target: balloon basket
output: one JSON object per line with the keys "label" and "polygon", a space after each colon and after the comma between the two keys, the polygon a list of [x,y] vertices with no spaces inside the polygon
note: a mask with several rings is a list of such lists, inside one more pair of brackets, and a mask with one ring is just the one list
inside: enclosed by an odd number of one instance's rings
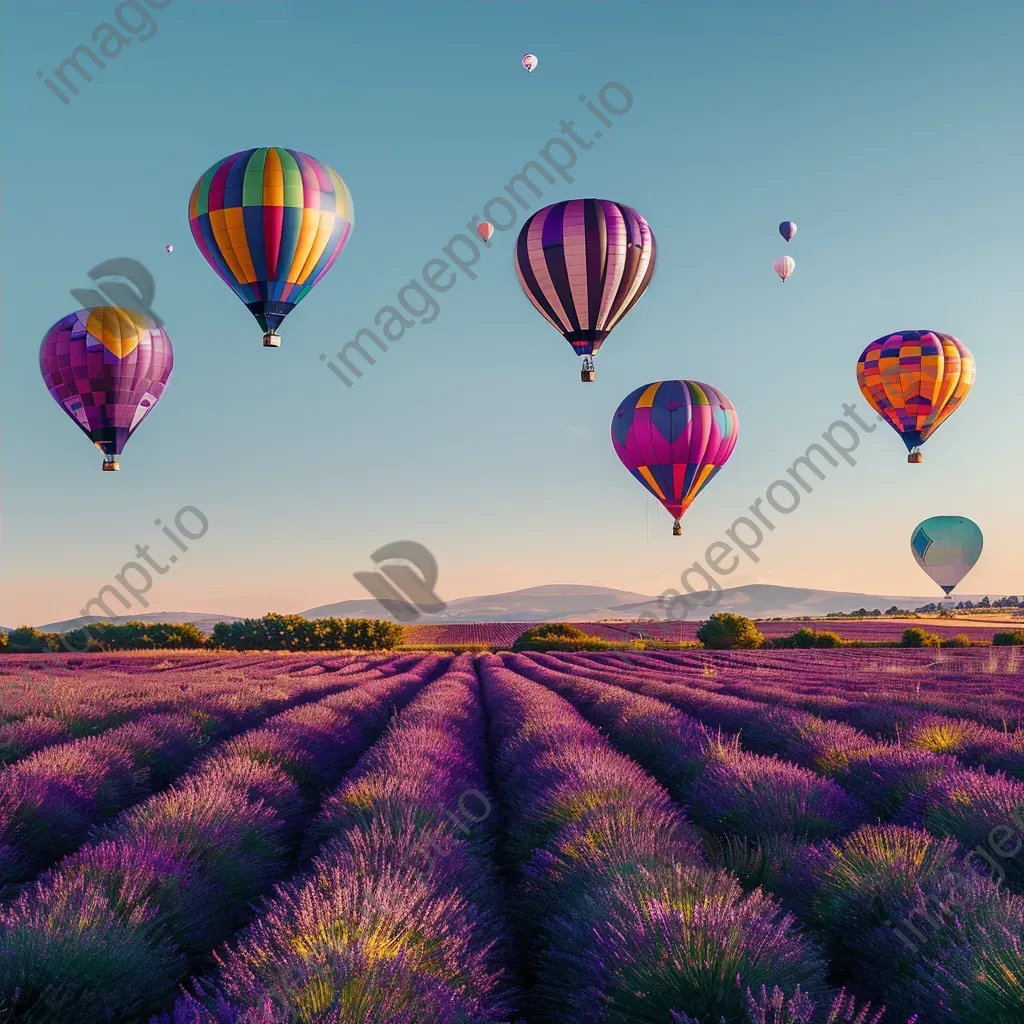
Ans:
{"label": "balloon basket", "polygon": [[586,383],[595,381],[595,371],[585,369],[581,371],[581,381]]}
{"label": "balloon basket", "polygon": [[267,332],[263,337],[263,346],[268,348],[273,347],[280,347],[281,341],[280,336],[273,332]]}
{"label": "balloon basket", "polygon": [[908,456],[908,464],[921,464],[923,461],[923,454],[920,452],[911,452]]}
{"label": "balloon basket", "polygon": [[675,520],[673,524],[672,533],[673,536],[682,536],[681,524],[679,520]]}
{"label": "balloon basket", "polygon": [[105,460],[102,465],[102,472],[110,472],[119,471],[119,463],[117,459],[112,459],[110,460]]}

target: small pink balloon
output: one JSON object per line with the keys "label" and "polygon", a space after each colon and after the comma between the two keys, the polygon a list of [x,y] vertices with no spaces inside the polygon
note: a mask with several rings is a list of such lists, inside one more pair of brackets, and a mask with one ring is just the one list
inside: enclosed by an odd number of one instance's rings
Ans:
{"label": "small pink balloon", "polygon": [[523,56],[521,63],[523,67],[530,73],[536,68],[539,62],[537,57],[530,52]]}
{"label": "small pink balloon", "polygon": [[485,242],[490,240],[494,233],[494,226],[488,222],[483,222],[478,225],[477,231]]}

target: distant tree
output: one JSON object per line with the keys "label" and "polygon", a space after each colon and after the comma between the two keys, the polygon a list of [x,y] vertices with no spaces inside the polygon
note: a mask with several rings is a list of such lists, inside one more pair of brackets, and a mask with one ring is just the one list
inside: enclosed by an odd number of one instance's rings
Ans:
{"label": "distant tree", "polygon": [[18,627],[7,634],[7,651],[14,653],[39,653],[45,650],[52,649],[49,641],[53,634],[46,634],[32,626],[23,625]]}
{"label": "distant tree", "polygon": [[919,648],[928,647],[940,647],[943,639],[938,634],[930,633],[920,628],[911,628],[904,631],[900,644],[903,647]]}
{"label": "distant tree", "polygon": [[732,613],[716,613],[697,630],[697,638],[705,647],[716,650],[739,649],[755,649],[765,646],[765,638],[751,619]]}
{"label": "distant tree", "polygon": [[978,603],[977,607],[982,608],[990,608],[991,606],[990,600],[987,595]]}
{"label": "distant tree", "polygon": [[957,603],[956,608],[958,610],[962,610],[966,607],[963,601],[961,601]]}
{"label": "distant tree", "polygon": [[960,633],[951,638],[941,640],[941,647],[946,648],[960,648],[978,646],[980,645],[971,639],[966,633]]}
{"label": "distant tree", "polygon": [[830,631],[817,631],[813,629],[804,627],[789,636],[774,638],[765,645],[778,649],[790,649],[833,648],[845,646],[846,642],[837,633]]}
{"label": "distant tree", "polygon": [[1024,629],[1016,629],[1009,631],[996,633],[993,637],[992,642],[993,646],[1024,646]]}
{"label": "distant tree", "polygon": [[963,604],[964,609],[969,610],[974,608],[974,604],[970,600],[966,600]]}
{"label": "distant tree", "polygon": [[578,628],[563,622],[541,623],[525,631],[513,642],[513,651],[542,650],[552,647],[573,646],[595,646],[599,639],[586,633]]}

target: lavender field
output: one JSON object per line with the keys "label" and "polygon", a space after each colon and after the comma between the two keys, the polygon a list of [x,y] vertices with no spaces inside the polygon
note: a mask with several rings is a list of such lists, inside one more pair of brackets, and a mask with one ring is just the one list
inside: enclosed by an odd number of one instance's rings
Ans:
{"label": "lavender field", "polygon": [[146,654],[0,658],[0,1021],[168,1024],[814,1024],[941,1024],[1024,1021],[1024,661],[1017,649],[630,652],[631,668],[615,654]]}

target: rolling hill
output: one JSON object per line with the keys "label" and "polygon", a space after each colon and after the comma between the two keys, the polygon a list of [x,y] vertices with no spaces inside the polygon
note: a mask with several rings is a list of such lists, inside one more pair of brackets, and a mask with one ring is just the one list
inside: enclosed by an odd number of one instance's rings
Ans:
{"label": "rolling hill", "polygon": [[[666,611],[658,605],[658,598],[632,591],[583,585],[556,584],[496,594],[453,599],[442,612],[422,615],[414,621],[421,624],[449,623],[632,620],[642,617],[666,618]],[[696,593],[689,599],[697,605],[688,618],[703,619],[716,611],[730,611],[756,618],[812,616],[821,617],[831,612],[849,612],[861,608],[885,610],[893,605],[909,609],[938,600],[934,597],[878,595],[753,584],[711,592]],[[351,617],[392,618],[376,600],[365,598],[317,606],[300,612],[304,617]],[[170,611],[143,613],[116,617],[111,621],[192,622],[208,633],[217,621],[234,621],[241,616],[202,612]],[[43,631],[65,631],[102,620],[97,617],[80,617],[39,626]],[[978,601],[982,595],[957,595],[958,599]]]}

